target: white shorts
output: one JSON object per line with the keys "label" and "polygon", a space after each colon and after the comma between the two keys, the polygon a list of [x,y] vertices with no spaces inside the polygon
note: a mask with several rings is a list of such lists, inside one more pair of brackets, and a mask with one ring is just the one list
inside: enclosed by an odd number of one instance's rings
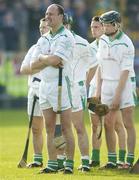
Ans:
{"label": "white shorts", "polygon": [[[117,87],[118,83],[118,81],[115,81],[103,80],[102,84],[101,95],[101,102],[108,105],[109,106],[111,105],[113,98],[115,94],[115,91]],[[121,96],[120,107],[120,109],[127,108],[125,107],[135,106],[133,95],[132,84],[130,80],[129,79],[126,83],[126,84]]]}
{"label": "white shorts", "polygon": [[[42,80],[40,83],[40,88],[39,92],[40,104],[41,109],[43,110],[51,108],[53,108],[53,111],[57,112],[58,98],[58,80],[50,81],[52,82],[47,82]],[[70,87],[67,83],[65,79],[63,79],[62,86],[62,98],[61,109],[62,111],[67,109],[71,108],[71,99],[69,91],[70,91]]]}
{"label": "white shorts", "polygon": [[[32,115],[31,114],[33,103],[34,96],[35,94],[38,98],[39,96],[39,88],[31,88],[30,86],[28,93],[28,103],[27,107],[28,115]],[[34,110],[34,116],[42,116],[41,109],[40,111],[39,98],[36,102]]]}
{"label": "white shorts", "polygon": [[95,96],[96,86],[96,72],[90,83],[89,89],[88,98],[90,98],[94,96]]}
{"label": "white shorts", "polygon": [[71,86],[72,101],[72,112],[77,112],[81,110],[83,110],[82,101],[81,100],[80,89],[78,83],[79,82],[75,83]]}
{"label": "white shorts", "polygon": [[96,86],[95,84],[90,84],[89,89],[88,98],[94,97],[95,96]]}
{"label": "white shorts", "polygon": [[80,93],[81,100],[83,109],[84,111],[87,107],[87,92],[86,85],[85,81],[82,81],[78,82]]}
{"label": "white shorts", "polygon": [[139,104],[138,103],[138,99],[136,91],[136,78],[135,77],[131,77],[131,81],[132,85],[133,94],[135,105]]}

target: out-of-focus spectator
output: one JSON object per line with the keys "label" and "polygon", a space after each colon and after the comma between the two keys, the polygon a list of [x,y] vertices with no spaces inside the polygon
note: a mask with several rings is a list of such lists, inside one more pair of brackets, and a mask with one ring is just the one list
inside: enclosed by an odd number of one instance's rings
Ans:
{"label": "out-of-focus spectator", "polygon": [[116,8],[116,4],[115,6],[117,0],[111,0],[113,1],[109,0],[97,0],[93,7],[94,16],[95,15],[102,15],[100,14],[107,12],[105,11],[114,10]]}
{"label": "out-of-focus spectator", "polygon": [[0,0],[0,50],[4,50],[5,48],[5,44],[3,32],[4,22],[4,17],[5,15],[8,11],[6,4],[4,0]]}
{"label": "out-of-focus spectator", "polygon": [[72,16],[74,15],[74,9],[72,7],[72,1],[70,0],[62,0],[61,3],[64,8],[66,14],[68,14]]}
{"label": "out-of-focus spectator", "polygon": [[15,0],[14,4],[13,5],[13,11],[14,17],[16,24],[16,28],[18,32],[19,36],[19,49],[21,50],[25,50],[27,38],[27,17],[28,19],[27,14],[27,10],[24,2],[19,0]]}
{"label": "out-of-focus spectator", "polygon": [[10,51],[16,51],[18,49],[19,41],[19,36],[18,32],[16,28],[14,17],[12,11],[8,11],[5,15],[3,19],[4,20],[3,27],[3,33],[5,44],[5,50]]}
{"label": "out-of-focus spectator", "polygon": [[41,6],[41,4],[39,0],[34,0],[32,4],[30,6],[29,5],[27,9],[28,11],[28,36],[27,34],[28,42],[28,47],[29,47],[37,42],[38,39],[40,35],[39,34],[39,28],[38,30],[40,19],[44,17],[44,12]]}
{"label": "out-of-focus spectator", "polygon": [[129,25],[131,30],[139,30],[139,1],[135,0],[129,1],[131,0],[127,0],[127,6],[126,15],[128,16],[129,20]]}
{"label": "out-of-focus spectator", "polygon": [[87,38],[88,34],[88,28],[90,24],[91,20],[91,16],[90,12],[89,7],[86,6],[85,1],[81,0],[76,0],[74,3],[75,13],[74,18],[73,29],[75,32],[76,33],[83,37],[84,38],[88,39]]}

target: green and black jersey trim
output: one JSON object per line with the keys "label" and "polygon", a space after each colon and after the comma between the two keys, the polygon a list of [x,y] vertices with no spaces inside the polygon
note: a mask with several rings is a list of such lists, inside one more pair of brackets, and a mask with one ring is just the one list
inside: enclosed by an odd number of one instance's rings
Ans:
{"label": "green and black jersey trim", "polygon": [[71,88],[71,84],[69,79],[68,76],[65,76],[65,78],[67,86],[68,94],[71,106],[72,107],[73,107],[72,103],[72,99]]}

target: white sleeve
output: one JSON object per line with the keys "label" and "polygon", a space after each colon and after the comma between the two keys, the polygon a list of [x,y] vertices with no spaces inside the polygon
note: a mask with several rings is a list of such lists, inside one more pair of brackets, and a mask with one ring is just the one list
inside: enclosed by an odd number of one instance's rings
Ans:
{"label": "white sleeve", "polygon": [[32,55],[34,51],[36,45],[33,45],[28,51],[23,60],[22,65],[30,65],[30,62],[32,58]]}
{"label": "white sleeve", "polygon": [[88,57],[89,65],[89,69],[94,67],[98,65],[98,61],[96,56],[96,52],[92,49],[90,45],[88,45],[88,55],[89,53]]}
{"label": "white sleeve", "polygon": [[57,46],[55,51],[54,54],[55,55],[59,56],[63,61],[69,61],[73,59],[73,55],[74,43],[75,45],[74,39],[70,39],[69,37],[63,36],[59,39],[58,44],[58,46]]}
{"label": "white sleeve", "polygon": [[134,63],[134,59],[135,51],[133,46],[128,47],[126,48],[124,53],[123,54],[122,60],[120,65],[121,67],[121,69],[122,71],[127,70],[131,71],[133,69]]}

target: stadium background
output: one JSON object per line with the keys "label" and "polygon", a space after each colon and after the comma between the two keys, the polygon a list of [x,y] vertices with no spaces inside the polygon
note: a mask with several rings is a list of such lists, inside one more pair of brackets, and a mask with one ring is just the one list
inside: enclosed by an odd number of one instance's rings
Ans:
{"label": "stadium background", "polygon": [[135,64],[135,68],[137,79],[137,86],[139,86],[139,10],[139,1],[137,0],[98,0],[21,0],[0,0],[0,103],[0,108],[22,107],[26,107],[27,85],[27,76],[20,75],[19,71],[22,60],[28,49],[32,45],[37,42],[37,40],[39,37],[39,21],[44,15],[47,7],[52,3],[59,3],[64,6],[66,12],[72,15],[74,20],[73,29],[76,33],[87,39],[90,43],[93,40],[91,36],[90,29],[90,24],[92,16],[99,15],[104,12],[108,10],[116,10],[120,12],[123,18],[123,29],[132,39],[136,49]]}

